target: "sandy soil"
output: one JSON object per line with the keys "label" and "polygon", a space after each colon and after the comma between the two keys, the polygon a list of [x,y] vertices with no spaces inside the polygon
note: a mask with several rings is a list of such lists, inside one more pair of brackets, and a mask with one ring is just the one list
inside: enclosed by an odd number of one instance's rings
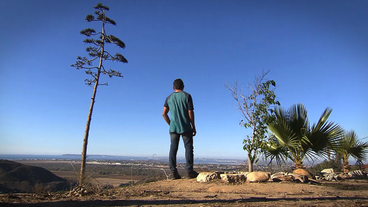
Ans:
{"label": "sandy soil", "polygon": [[80,197],[71,197],[66,195],[68,193],[35,195],[30,194],[12,195],[4,195],[0,196],[0,206],[41,206],[50,207],[73,206],[197,206],[274,206],[368,206],[368,180],[347,180],[339,182],[326,182],[319,184],[306,184],[287,182],[273,183],[275,182],[259,183],[227,184],[220,181],[215,181],[207,183],[199,183],[194,179],[182,179],[180,180],[166,180],[150,183],[106,190],[88,196]]}

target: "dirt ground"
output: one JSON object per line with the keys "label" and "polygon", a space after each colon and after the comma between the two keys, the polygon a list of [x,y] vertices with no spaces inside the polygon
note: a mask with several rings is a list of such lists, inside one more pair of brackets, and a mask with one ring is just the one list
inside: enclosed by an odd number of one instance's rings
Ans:
{"label": "dirt ground", "polygon": [[178,180],[167,180],[100,191],[94,194],[81,197],[74,197],[68,196],[68,192],[52,194],[24,194],[0,195],[0,206],[26,206],[35,207],[41,206],[50,207],[73,206],[91,206],[95,207],[100,206],[188,206],[192,207],[209,206],[308,206],[364,206],[368,207],[368,180],[348,180],[336,182],[325,182],[318,184],[307,184],[288,182],[246,183],[233,185],[218,181],[214,181],[207,183],[199,183],[194,179],[182,179]]}
{"label": "dirt ground", "polygon": [[[131,181],[135,183],[145,178],[145,176],[132,176],[112,175],[100,175],[94,174],[92,179],[92,175],[87,177],[89,183],[90,182],[96,185],[98,184],[103,186],[104,185],[110,185],[114,187],[119,187],[120,184],[125,184]],[[76,172],[66,171],[51,171],[57,176],[71,180],[77,181],[77,177],[75,173]]]}

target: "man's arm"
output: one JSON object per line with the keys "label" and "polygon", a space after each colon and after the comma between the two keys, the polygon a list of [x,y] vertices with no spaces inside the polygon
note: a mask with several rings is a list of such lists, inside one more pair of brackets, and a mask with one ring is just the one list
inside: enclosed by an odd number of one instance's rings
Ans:
{"label": "man's arm", "polygon": [[194,111],[192,110],[188,110],[190,120],[193,130],[193,136],[197,135],[196,134],[195,120],[194,115]]}
{"label": "man's arm", "polygon": [[164,107],[162,115],[165,120],[166,121],[169,126],[170,124],[170,119],[168,115],[169,109],[170,108]]}

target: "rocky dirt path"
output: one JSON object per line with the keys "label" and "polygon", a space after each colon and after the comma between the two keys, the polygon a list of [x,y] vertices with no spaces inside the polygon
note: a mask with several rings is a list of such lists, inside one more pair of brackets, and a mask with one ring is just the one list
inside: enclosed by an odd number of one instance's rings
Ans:
{"label": "rocky dirt path", "polygon": [[0,206],[41,206],[50,207],[73,206],[194,206],[268,206],[360,206],[364,206],[368,207],[368,180],[350,180],[339,182],[325,182],[321,184],[306,184],[287,182],[273,183],[275,182],[259,183],[246,183],[234,185],[215,181],[207,183],[197,183],[195,179],[182,179],[180,180],[166,180],[140,185],[131,186],[103,191],[97,194],[81,197],[69,197],[64,194],[46,196],[34,195],[33,197],[29,195],[19,196],[14,195],[14,198],[0,197]]}

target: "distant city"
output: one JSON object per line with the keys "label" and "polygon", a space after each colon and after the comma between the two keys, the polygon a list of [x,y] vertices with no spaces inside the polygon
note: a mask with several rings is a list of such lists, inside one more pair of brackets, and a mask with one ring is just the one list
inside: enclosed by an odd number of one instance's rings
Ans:
{"label": "distant city", "polygon": [[[11,154],[0,154],[0,159],[13,160],[61,160],[71,160],[76,161],[81,160],[81,155],[77,154],[73,154],[51,155],[33,155]],[[143,161],[156,161],[167,162],[169,157],[151,156],[153,157],[141,156],[127,156],[105,155],[87,155],[87,161],[91,162],[92,161],[110,161],[129,160],[134,161],[132,160]],[[212,158],[195,158],[195,163],[200,164],[212,164],[235,165],[243,165],[245,161],[240,159],[234,159]],[[185,158],[178,157],[177,160],[178,163],[185,163]]]}

